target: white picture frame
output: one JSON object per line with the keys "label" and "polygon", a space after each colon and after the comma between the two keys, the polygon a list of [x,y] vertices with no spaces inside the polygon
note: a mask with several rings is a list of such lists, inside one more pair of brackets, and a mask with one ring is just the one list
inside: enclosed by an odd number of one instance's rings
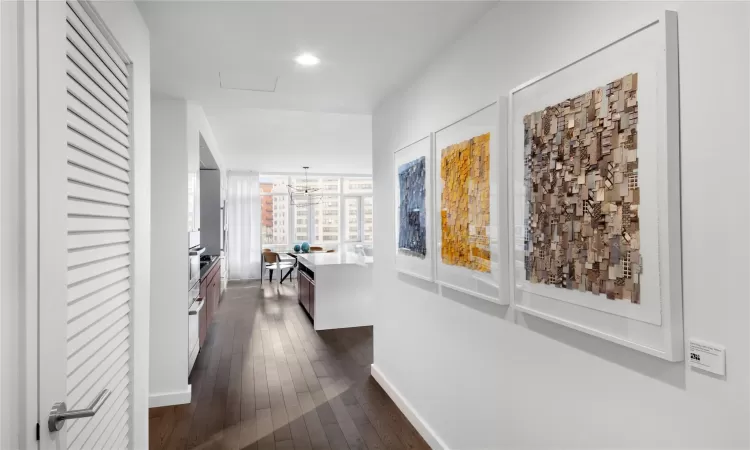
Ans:
{"label": "white picture frame", "polygon": [[[395,235],[395,253],[394,266],[397,272],[427,281],[434,282],[434,255],[435,249],[433,243],[433,216],[432,211],[433,177],[432,150],[433,136],[430,134],[408,145],[393,152],[394,172]],[[399,170],[401,166],[424,157],[425,183],[424,213],[425,217],[425,247],[426,253],[424,259],[402,252],[399,244],[400,238],[400,211],[401,205],[400,192],[400,181]]]}
{"label": "white picture frame", "polygon": [[[503,169],[506,156],[507,97],[502,96],[493,102],[436,131],[434,135],[433,157],[435,186],[433,199],[434,203],[435,282],[442,287],[450,289],[501,305],[508,305],[510,301],[508,293],[508,245],[502,237],[507,236],[507,204],[502,200],[507,199],[507,185],[504,180],[506,173]],[[442,250],[441,200],[443,185],[440,172],[441,152],[446,147],[483,134],[490,132],[490,225],[487,230],[490,241],[490,255],[491,265],[489,273],[475,271],[468,268],[443,263],[441,254]]]}
{"label": "white picture frame", "polygon": [[[677,12],[665,11],[662,15],[619,39],[563,67],[529,81],[511,90],[509,96],[508,129],[508,155],[506,171],[508,178],[509,229],[508,240],[512,247],[510,254],[511,303],[515,311],[548,320],[669,361],[684,361],[681,261],[679,109]],[[641,193],[640,218],[644,254],[641,303],[635,305],[625,301],[608,301],[589,292],[579,292],[526,281],[524,262],[524,240],[526,212],[524,181],[524,115],[544,108],[633,72],[638,73],[638,141],[639,157],[638,174]]]}

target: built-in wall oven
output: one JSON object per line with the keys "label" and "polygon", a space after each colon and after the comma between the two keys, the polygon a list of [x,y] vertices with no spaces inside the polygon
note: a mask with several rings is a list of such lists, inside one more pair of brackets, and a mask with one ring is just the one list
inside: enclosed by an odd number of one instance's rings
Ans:
{"label": "built-in wall oven", "polygon": [[[189,277],[188,289],[192,290],[193,286],[199,282],[200,276],[200,261],[201,255],[205,252],[205,248],[200,246],[200,241],[199,232],[189,232]],[[192,299],[188,304],[188,308],[192,302]]]}
{"label": "built-in wall oven", "polygon": [[199,298],[200,292],[200,281],[201,255],[205,252],[205,248],[200,246],[200,236],[199,232],[189,232],[189,272],[188,295],[188,341],[187,345],[189,360],[189,367],[188,374],[191,372],[197,358],[198,353],[200,349],[199,340],[200,318],[205,302]]}

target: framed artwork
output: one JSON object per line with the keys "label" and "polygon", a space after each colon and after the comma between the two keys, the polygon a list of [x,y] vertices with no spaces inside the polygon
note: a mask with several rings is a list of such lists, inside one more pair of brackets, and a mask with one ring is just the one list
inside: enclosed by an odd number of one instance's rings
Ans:
{"label": "framed artwork", "polygon": [[515,309],[672,361],[683,360],[680,226],[679,117],[676,13],[670,11],[628,35],[564,67],[517,87],[510,94],[508,175],[511,181],[509,203],[512,207],[512,300]]}
{"label": "framed artwork", "polygon": [[507,100],[503,98],[446,127],[435,133],[435,171],[436,189],[435,193],[436,281],[440,285],[499,304],[508,304],[508,295],[501,295],[500,287],[507,278],[507,257],[501,257],[499,238],[501,229],[506,229],[501,222],[500,205],[501,157],[505,157],[501,149],[506,143],[504,118],[507,110]]}
{"label": "framed artwork", "polygon": [[409,145],[394,152],[396,257],[395,266],[397,271],[429,281],[433,281],[433,254],[431,214],[430,206],[432,188],[431,151],[432,137],[429,135]]}

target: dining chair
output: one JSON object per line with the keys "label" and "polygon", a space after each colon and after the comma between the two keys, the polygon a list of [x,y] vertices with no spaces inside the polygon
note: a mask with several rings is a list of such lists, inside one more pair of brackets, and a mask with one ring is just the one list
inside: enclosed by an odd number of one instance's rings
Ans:
{"label": "dining chair", "polygon": [[[294,269],[294,262],[289,260],[282,260],[278,253],[270,251],[263,251],[264,269],[269,271],[269,282],[272,282],[273,273],[274,269],[279,270],[280,283],[282,283],[285,278],[283,271],[285,269],[289,269],[288,276]],[[262,284],[264,272],[261,276],[261,284]]]}

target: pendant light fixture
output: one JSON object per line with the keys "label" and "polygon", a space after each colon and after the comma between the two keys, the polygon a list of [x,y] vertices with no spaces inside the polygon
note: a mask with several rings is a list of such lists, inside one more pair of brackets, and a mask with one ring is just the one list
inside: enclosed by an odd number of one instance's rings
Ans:
{"label": "pendant light fixture", "polygon": [[305,172],[304,179],[304,183],[295,185],[292,184],[288,185],[288,189],[290,198],[290,205],[298,207],[305,207],[318,204],[322,202],[323,196],[317,192],[321,190],[321,188],[310,185],[308,178],[308,174],[309,166],[302,166]]}

